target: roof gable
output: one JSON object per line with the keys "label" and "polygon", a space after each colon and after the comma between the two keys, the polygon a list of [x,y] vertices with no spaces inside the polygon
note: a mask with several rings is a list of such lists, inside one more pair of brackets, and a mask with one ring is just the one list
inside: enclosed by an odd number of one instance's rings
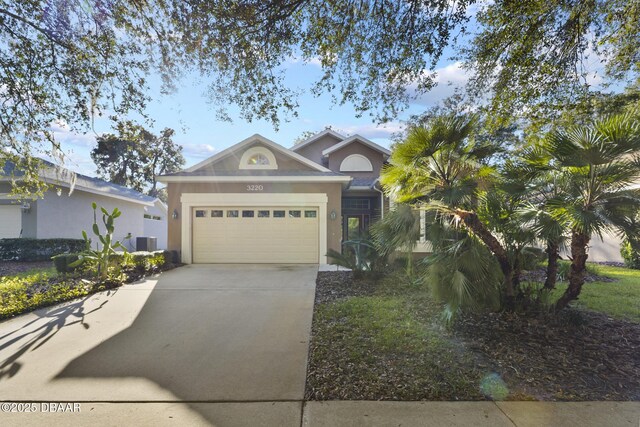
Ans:
{"label": "roof gable", "polygon": [[357,142],[369,147],[370,148],[381,153],[386,157],[389,157],[391,154],[390,150],[383,147],[366,138],[359,135],[354,135],[333,146],[323,150],[322,155],[327,156],[334,152],[339,150],[355,142]]}
{"label": "roof gable", "polygon": [[290,149],[293,151],[297,151],[302,148],[312,144],[327,135],[333,137],[339,141],[343,141],[346,137],[336,132],[331,129],[326,129],[320,132],[301,142],[295,145]]}
{"label": "roof gable", "polygon": [[258,134],[255,134],[250,137],[218,153],[191,167],[184,170],[186,172],[193,172],[207,167],[221,161],[243,149],[248,149],[254,145],[261,145],[279,154],[308,167],[313,170],[321,172],[330,172],[330,170],[264,137]]}

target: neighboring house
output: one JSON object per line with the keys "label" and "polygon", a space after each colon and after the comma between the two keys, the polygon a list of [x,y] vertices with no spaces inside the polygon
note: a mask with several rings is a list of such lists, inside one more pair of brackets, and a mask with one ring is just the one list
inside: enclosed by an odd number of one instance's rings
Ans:
{"label": "neighboring house", "polygon": [[[44,161],[39,177],[52,187],[45,193],[43,198],[33,199],[20,203],[10,196],[12,164],[7,163],[4,170],[0,169],[0,238],[82,238],[82,231],[86,230],[91,238],[93,219],[92,201],[110,211],[117,207],[123,213],[116,221],[115,238],[121,240],[128,250],[135,250],[137,237],[156,237],[159,250],[167,247],[167,207],[159,199],[145,195],[137,191],[95,178],[73,173],[66,169],[58,167],[49,162]],[[20,172],[16,171],[16,179],[20,180]],[[101,216],[99,213],[98,220],[102,230]],[[125,239],[130,233],[131,239]]]}
{"label": "neighboring house", "polygon": [[[390,203],[380,189],[378,180],[383,166],[390,156],[390,151],[359,135],[347,137],[328,129],[288,149],[257,134],[183,171],[162,176],[157,179],[167,184],[168,198],[168,249],[179,251],[184,263],[327,263],[327,249],[342,250],[342,242],[358,236],[387,211]],[[597,237],[593,239],[590,259],[597,261],[619,261],[619,241],[608,237],[603,244]],[[424,216],[422,215],[421,237],[415,252],[430,252],[430,244],[425,238]]]}
{"label": "neighboring house", "polygon": [[382,215],[383,198],[377,183],[381,168],[390,154],[388,150],[360,136],[347,138],[327,129],[289,150],[259,135],[255,135],[184,171],[159,177],[159,181],[167,183],[169,212],[172,218],[169,222],[168,249],[180,251],[184,263],[327,263],[327,249],[340,251],[342,241],[366,229],[371,221]]}

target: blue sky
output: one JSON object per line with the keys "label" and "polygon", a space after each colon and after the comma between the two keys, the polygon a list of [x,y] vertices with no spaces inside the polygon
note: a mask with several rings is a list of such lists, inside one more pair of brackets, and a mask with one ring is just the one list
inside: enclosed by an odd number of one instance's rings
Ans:
{"label": "blue sky", "polygon": [[[301,96],[298,117],[287,122],[283,120],[277,132],[268,121],[254,121],[249,123],[238,117],[237,108],[230,106],[229,111],[233,119],[231,123],[217,120],[214,107],[207,100],[207,81],[191,74],[180,80],[177,91],[169,95],[161,95],[159,78],[150,76],[152,102],[148,105],[147,112],[156,121],[153,130],[157,133],[166,126],[177,130],[173,141],[182,144],[188,167],[256,133],[260,134],[286,147],[292,146],[294,140],[306,131],[320,132],[328,126],[344,135],[360,134],[386,147],[390,146],[390,136],[402,129],[402,121],[411,114],[421,112],[453,93],[455,87],[465,85],[466,76],[457,63],[443,60],[437,69],[439,85],[429,93],[415,100],[408,109],[394,121],[383,125],[378,125],[366,114],[358,119],[352,105],[334,106],[328,93],[316,98],[307,92]],[[67,156],[65,166],[77,172],[95,176],[95,167],[88,153],[94,148],[96,135],[111,131],[109,120],[96,120],[94,132],[79,134],[70,132],[66,126],[57,124],[52,127]],[[294,86],[308,90],[320,74],[319,64],[290,61],[287,65],[287,78]]]}

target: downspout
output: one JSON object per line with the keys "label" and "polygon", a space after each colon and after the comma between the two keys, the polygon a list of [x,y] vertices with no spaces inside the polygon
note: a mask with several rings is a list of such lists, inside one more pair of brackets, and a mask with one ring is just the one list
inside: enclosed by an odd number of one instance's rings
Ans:
{"label": "downspout", "polygon": [[374,182],[372,188],[376,191],[380,193],[381,197],[381,201],[380,205],[381,211],[381,219],[384,219],[384,194],[382,190],[376,187],[376,183],[377,185],[379,182],[379,178],[377,178]]}

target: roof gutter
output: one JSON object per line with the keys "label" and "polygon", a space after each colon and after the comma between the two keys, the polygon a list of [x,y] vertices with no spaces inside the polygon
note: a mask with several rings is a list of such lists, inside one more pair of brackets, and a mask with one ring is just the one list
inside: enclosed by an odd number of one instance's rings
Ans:
{"label": "roof gutter", "polygon": [[372,189],[380,193],[381,197],[380,208],[381,215],[381,219],[384,219],[384,195],[383,191],[376,186],[376,184],[379,184],[379,178],[377,178],[374,182],[372,186]]}

